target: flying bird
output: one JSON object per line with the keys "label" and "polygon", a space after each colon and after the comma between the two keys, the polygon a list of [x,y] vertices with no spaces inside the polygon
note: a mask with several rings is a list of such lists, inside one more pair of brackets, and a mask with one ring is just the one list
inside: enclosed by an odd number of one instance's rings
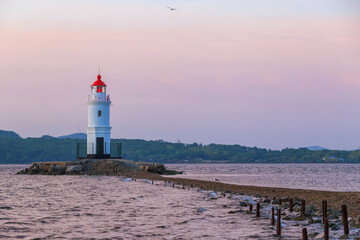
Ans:
{"label": "flying bird", "polygon": [[177,9],[170,7],[166,7],[168,8],[172,11],[177,11]]}

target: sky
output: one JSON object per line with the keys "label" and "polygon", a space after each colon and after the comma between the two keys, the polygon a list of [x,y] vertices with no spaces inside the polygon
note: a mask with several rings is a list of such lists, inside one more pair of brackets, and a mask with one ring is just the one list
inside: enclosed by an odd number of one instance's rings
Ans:
{"label": "sky", "polygon": [[[103,81],[108,85],[107,91],[112,99],[111,114],[112,138],[120,138],[156,140],[161,139],[172,142],[237,144],[272,149],[294,148],[317,145],[333,149],[359,149],[360,142],[360,0],[207,0],[115,0],[60,0],[0,0],[0,70],[1,76],[0,129],[15,131],[23,137],[38,137],[46,134],[56,136],[78,132],[86,132],[87,120],[87,102],[91,84],[96,80],[99,64]],[[178,11],[170,11],[167,6],[174,7]]]}

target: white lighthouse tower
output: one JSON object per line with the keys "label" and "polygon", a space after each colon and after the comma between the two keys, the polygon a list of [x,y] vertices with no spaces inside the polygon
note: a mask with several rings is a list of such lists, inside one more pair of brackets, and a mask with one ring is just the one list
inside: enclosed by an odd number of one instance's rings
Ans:
{"label": "white lighthouse tower", "polygon": [[88,107],[88,116],[87,139],[87,154],[88,158],[106,158],[110,157],[110,142],[111,128],[109,124],[110,122],[110,104],[111,106],[110,96],[106,94],[106,85],[101,79],[100,72],[97,76],[97,80],[91,85],[91,95],[89,96]]}

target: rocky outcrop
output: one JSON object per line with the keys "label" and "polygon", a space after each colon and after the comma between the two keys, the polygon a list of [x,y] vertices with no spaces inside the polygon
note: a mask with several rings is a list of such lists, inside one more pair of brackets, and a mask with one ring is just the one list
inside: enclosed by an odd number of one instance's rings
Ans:
{"label": "rocky outcrop", "polygon": [[27,168],[17,173],[20,174],[30,174],[61,175],[65,174],[70,175],[107,175],[111,176],[120,175],[131,172],[147,172],[168,175],[176,174],[181,173],[175,171],[167,170],[163,164],[154,163],[138,162],[128,160],[118,159],[84,159],[68,162],[41,162],[33,163]]}

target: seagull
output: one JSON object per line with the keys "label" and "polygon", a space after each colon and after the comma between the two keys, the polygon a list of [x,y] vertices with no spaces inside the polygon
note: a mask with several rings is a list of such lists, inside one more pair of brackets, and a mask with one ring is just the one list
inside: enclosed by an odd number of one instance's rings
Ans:
{"label": "seagull", "polygon": [[168,8],[172,11],[175,11],[173,10],[177,11],[177,9],[169,7],[166,8]]}
{"label": "seagull", "polygon": [[214,181],[221,181],[216,178],[214,178]]}

